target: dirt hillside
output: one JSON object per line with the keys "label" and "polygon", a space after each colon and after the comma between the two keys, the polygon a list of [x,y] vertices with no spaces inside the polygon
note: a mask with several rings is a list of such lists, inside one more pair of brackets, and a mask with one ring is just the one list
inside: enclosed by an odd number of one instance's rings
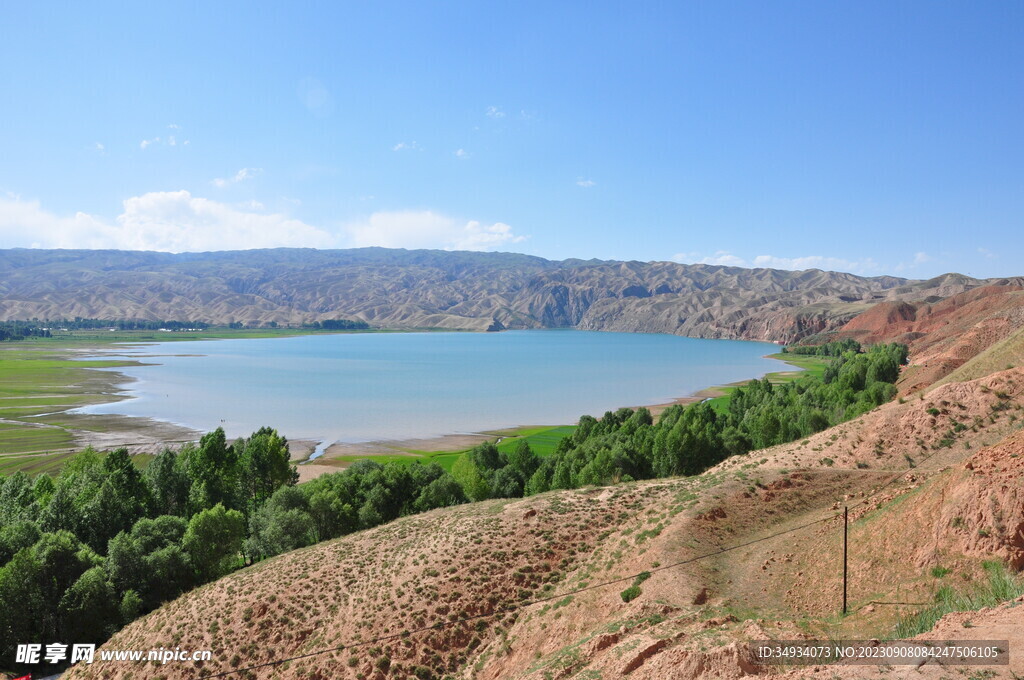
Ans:
{"label": "dirt hillside", "polygon": [[[900,379],[901,393],[908,394],[937,383],[971,360],[1024,329],[1024,292],[1019,285],[989,285],[960,293],[935,303],[895,301],[882,302],[853,318],[836,333],[836,337],[851,337],[865,344],[896,341],[908,344],[911,350],[912,363]],[[991,371],[1003,369],[1013,360],[999,365],[987,365],[988,371],[965,375],[961,379],[981,377]],[[1018,356],[1011,348],[1009,355]]]}

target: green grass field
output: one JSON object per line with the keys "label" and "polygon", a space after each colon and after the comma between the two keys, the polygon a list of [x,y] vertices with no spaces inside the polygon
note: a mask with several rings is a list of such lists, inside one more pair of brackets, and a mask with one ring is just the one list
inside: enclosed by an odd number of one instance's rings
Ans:
{"label": "green grass field", "polygon": [[517,433],[507,436],[496,446],[501,451],[509,452],[513,450],[520,440],[526,440],[530,447],[538,456],[545,457],[553,453],[559,441],[565,437],[571,435],[575,430],[577,426],[546,426],[548,427],[525,428]]}
{"label": "green grass field", "polygon": [[[574,431],[576,426],[541,426],[494,432],[495,440],[500,440],[496,447],[502,451],[511,451],[520,440],[526,440],[537,455],[545,457],[552,453],[560,440]],[[316,463],[330,465],[344,468],[359,460],[369,459],[382,464],[393,462],[401,464],[436,463],[446,470],[451,471],[453,464],[469,449],[436,452],[411,449],[402,449],[403,453],[393,455],[347,456],[339,456],[317,460]]]}
{"label": "green grass field", "polygon": [[[82,452],[80,451],[64,451],[53,453],[16,454],[0,454],[0,475],[9,475],[20,471],[32,476],[40,474],[48,474],[56,476],[67,462]],[[133,463],[140,469],[144,469],[154,457],[148,454],[137,454],[132,456]]]}
{"label": "green grass field", "polygon": [[103,392],[110,389],[112,377],[88,369],[95,368],[113,368],[134,363],[114,360],[94,360],[76,361],[71,359],[73,346],[51,340],[30,341],[0,345],[0,454],[41,452],[67,448],[73,445],[73,436],[66,428],[41,421],[39,417],[83,405],[110,399]]}

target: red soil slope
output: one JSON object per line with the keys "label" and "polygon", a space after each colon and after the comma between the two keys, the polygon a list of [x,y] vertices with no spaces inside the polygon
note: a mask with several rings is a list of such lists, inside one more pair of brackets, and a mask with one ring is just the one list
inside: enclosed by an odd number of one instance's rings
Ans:
{"label": "red soil slope", "polygon": [[906,394],[929,386],[1007,336],[1024,327],[1024,293],[1019,285],[991,285],[965,292],[934,303],[882,302],[854,318],[838,331],[837,337],[850,337],[866,344],[895,341],[909,344],[911,351],[911,364],[900,381],[901,393]]}

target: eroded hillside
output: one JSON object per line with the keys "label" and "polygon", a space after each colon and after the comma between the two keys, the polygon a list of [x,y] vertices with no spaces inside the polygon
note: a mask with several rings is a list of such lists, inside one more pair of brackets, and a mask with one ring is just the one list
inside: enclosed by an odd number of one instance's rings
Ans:
{"label": "eroded hillside", "polygon": [[446,328],[450,329],[553,328],[669,333],[706,338],[728,338],[788,342],[813,334],[835,330],[879,301],[940,300],[987,283],[953,273],[922,282],[886,276],[866,278],[844,273],[809,270],[797,272],[664,262],[554,261],[519,254],[365,249],[329,251],[290,249],[178,254],[118,251],[0,250],[0,320],[37,318],[174,319],[190,321],[297,324],[342,317],[390,328]]}

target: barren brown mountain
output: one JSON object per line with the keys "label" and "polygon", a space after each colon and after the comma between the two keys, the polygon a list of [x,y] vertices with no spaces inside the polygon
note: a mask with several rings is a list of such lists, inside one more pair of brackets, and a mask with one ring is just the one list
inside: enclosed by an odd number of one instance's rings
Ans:
{"label": "barren brown mountain", "polygon": [[120,251],[0,250],[0,320],[88,318],[296,324],[340,317],[364,320],[374,326],[397,328],[497,329],[570,327],[593,330],[670,333],[705,338],[730,338],[790,342],[810,334],[834,330],[878,301],[938,300],[989,283],[1014,283],[1004,280],[985,282],[953,273],[922,282],[887,276],[867,278],[843,273],[809,270],[797,272],[664,262],[554,261],[519,254],[365,249],[329,251],[290,249],[178,254]]}

